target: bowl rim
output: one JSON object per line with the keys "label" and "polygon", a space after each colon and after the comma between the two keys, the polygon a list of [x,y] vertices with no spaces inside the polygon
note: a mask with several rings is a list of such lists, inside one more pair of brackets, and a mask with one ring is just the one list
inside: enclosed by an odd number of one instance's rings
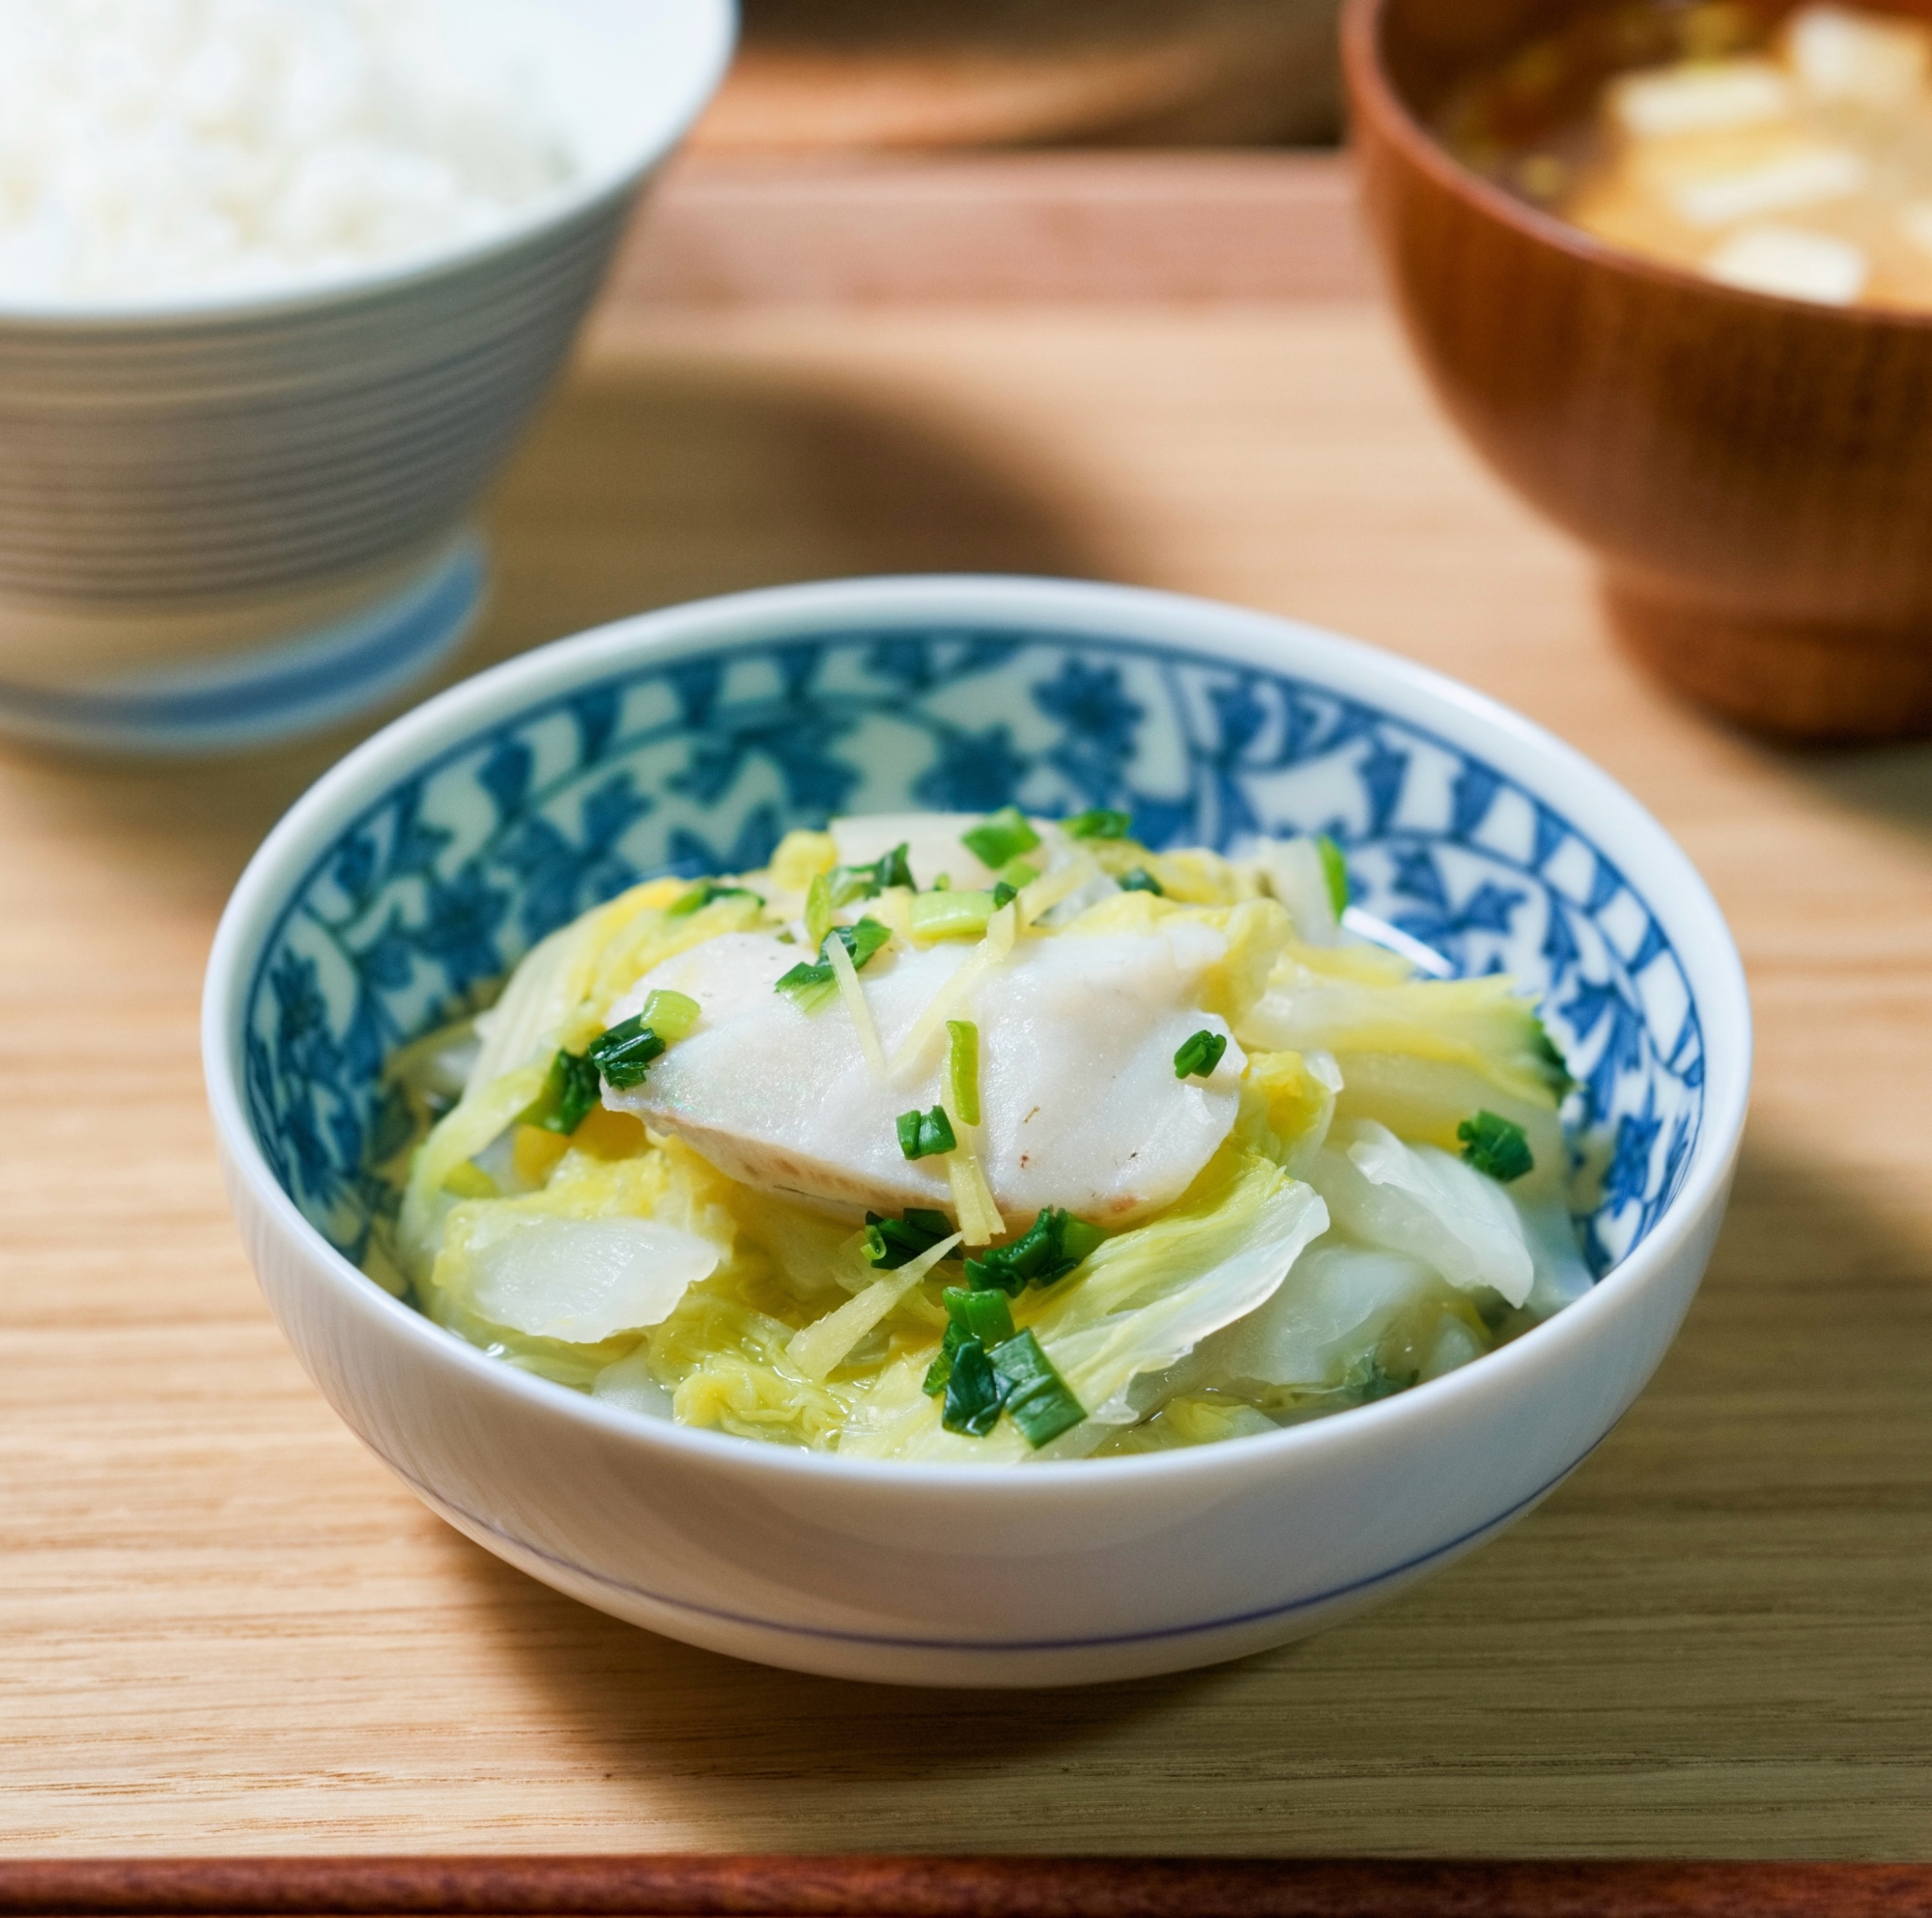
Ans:
{"label": "bowl rim", "polygon": [[[401,293],[498,261],[538,238],[629,196],[673,152],[718,89],[733,56],[738,31],[738,0],[671,0],[664,14],[695,20],[688,72],[673,110],[626,142],[626,155],[541,195],[487,233],[451,244],[405,254],[357,271],[278,291],[272,287],[237,293],[174,293],[113,303],[0,294],[0,329],[27,333],[54,330],[104,335],[297,318]],[[531,14],[541,22],[545,10],[532,4]]]}
{"label": "bowl rim", "polygon": [[1916,332],[1932,330],[1932,310],[1857,302],[1837,306],[1727,285],[1606,242],[1512,194],[1461,162],[1411,109],[1389,71],[1383,53],[1384,26],[1390,11],[1403,0],[1344,0],[1340,36],[1343,71],[1357,126],[1368,125],[1434,183],[1504,227],[1584,265],[1613,271],[1665,290],[1706,297],[1752,311],[1781,313],[1789,319],[1863,329],[1897,327]]}
{"label": "bowl rim", "polygon": [[[203,1064],[213,1122],[230,1176],[263,1227],[294,1245],[303,1284],[319,1281],[358,1317],[527,1407],[650,1452],[662,1448],[712,1468],[938,1492],[1005,1487],[1004,1495],[1050,1497],[1065,1485],[1264,1471],[1375,1436],[1399,1444],[1404,1428],[1509,1385],[1591,1334],[1599,1318],[1662,1279],[1714,1206],[1721,1208],[1743,1133],[1751,1073],[1751,1012],[1742,961],[1714,895],[1688,857],[1642,804],[1575,748],[1500,702],[1399,655],[1302,623],[1203,599],[1135,587],[1001,576],[900,576],[765,588],[634,615],[514,657],[448,689],[383,728],[325,774],[293,804],[249,860],[223,913],[210,955],[202,1003]],[[846,634],[910,623],[953,628],[968,622],[1010,630],[1143,640],[1311,677],[1365,699],[1546,791],[1561,791],[1563,811],[1609,850],[1624,873],[1644,872],[1644,902],[1670,934],[1701,1019],[1706,1068],[1704,1120],[1680,1187],[1645,1238],[1580,1299],[1475,1364],[1349,1413],[1223,1444],[1099,1461],[1081,1459],[1010,1466],[858,1459],[774,1445],[638,1416],[497,1361],[376,1284],[322,1236],[273,1176],[245,1114],[241,1030],[255,963],[290,894],[345,822],[377,793],[501,720],[603,674],[698,652],[745,650],[808,630]]]}

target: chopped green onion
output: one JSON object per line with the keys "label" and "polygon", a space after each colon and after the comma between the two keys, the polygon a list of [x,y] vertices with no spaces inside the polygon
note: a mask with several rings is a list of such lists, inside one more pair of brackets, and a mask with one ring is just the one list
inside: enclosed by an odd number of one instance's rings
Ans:
{"label": "chopped green onion", "polygon": [[956,1149],[957,1140],[943,1107],[936,1106],[923,1114],[914,1111],[900,1114],[895,1122],[901,1153],[908,1160],[950,1153]]}
{"label": "chopped green onion", "polygon": [[1227,1036],[1204,1030],[1190,1036],[1178,1051],[1174,1058],[1176,1078],[1182,1080],[1192,1077],[1209,1078],[1218,1066],[1227,1049]]}
{"label": "chopped green onion", "polygon": [[942,1299],[952,1326],[958,1328],[963,1338],[977,1339],[989,1349],[1015,1335],[1009,1303],[1003,1293],[949,1287],[943,1291]]}
{"label": "chopped green onion", "polygon": [[677,1041],[687,1036],[701,1014],[701,1007],[696,1001],[684,994],[666,989],[657,989],[648,994],[637,1017],[668,1041]]}
{"label": "chopped green onion", "polygon": [[1332,837],[1321,834],[1317,836],[1316,846],[1335,917],[1338,922],[1349,907],[1351,896],[1351,886],[1344,854]]}
{"label": "chopped green onion", "polygon": [[1039,836],[1016,806],[1009,805],[988,816],[982,823],[960,835],[962,843],[988,868],[996,871],[1020,855],[1038,847]]}
{"label": "chopped green onion", "polygon": [[948,1062],[949,1088],[953,1110],[961,1120],[968,1125],[979,1125],[980,1117],[979,1083],[980,1075],[980,1045],[977,1024],[965,1021],[948,1021],[950,1039]]}
{"label": "chopped green onion", "polygon": [[910,905],[910,926],[915,938],[929,940],[952,937],[982,937],[996,903],[991,892],[961,889],[915,894]]}
{"label": "chopped green onion", "polygon": [[949,1321],[940,1351],[927,1370],[923,1388],[929,1397],[944,1390],[951,1376],[954,1357],[961,1344],[972,1339],[988,1348],[1014,1336],[1014,1327],[1006,1296],[998,1291],[974,1291],[949,1286],[942,1294]]}
{"label": "chopped green onion", "polygon": [[1064,830],[1070,837],[1081,840],[1116,840],[1128,838],[1132,826],[1131,814],[1115,809],[1096,807],[1088,809],[1062,822]]}
{"label": "chopped green onion", "polygon": [[538,1127],[566,1137],[574,1133],[600,1101],[602,1092],[598,1067],[586,1057],[559,1050],[554,1056],[537,1097],[517,1117],[516,1123]]}
{"label": "chopped green onion", "polygon": [[1017,891],[1032,884],[1041,876],[1039,868],[1024,859],[1014,859],[1001,868],[999,875],[1000,882]]}
{"label": "chopped green onion", "polygon": [[837,978],[829,962],[806,962],[802,961],[781,975],[775,983],[775,990],[793,999],[802,1011],[811,1013],[820,1010],[838,996]]}
{"label": "chopped green onion", "polygon": [[854,925],[833,927],[820,945],[818,961],[795,965],[776,981],[774,989],[792,998],[801,1009],[809,1013],[817,1011],[838,996],[837,976],[829,961],[823,956],[830,940],[837,937],[844,945],[856,971],[862,970],[892,936],[890,928],[869,917],[863,917]]}
{"label": "chopped green onion", "polygon": [[1119,879],[1118,884],[1122,891],[1139,891],[1164,897],[1164,888],[1145,866],[1136,866]]}
{"label": "chopped green onion", "polygon": [[628,1089],[644,1083],[650,1064],[667,1050],[665,1040],[639,1014],[606,1030],[587,1047],[587,1057],[596,1071],[615,1088]]}
{"label": "chopped green onion", "polygon": [[1085,1420],[1085,1410],[1058,1372],[1030,1328],[993,1348],[990,1356],[995,1375],[1006,1382],[1006,1409],[1032,1448],[1037,1450]]}
{"label": "chopped green onion", "polygon": [[997,881],[990,895],[995,912],[1017,896],[1017,888],[1002,879]]}
{"label": "chopped green onion", "polygon": [[812,878],[808,890],[804,917],[808,945],[815,951],[820,948],[832,926],[834,910],[830,878],[821,872]]}
{"label": "chopped green onion", "polygon": [[1560,1102],[1575,1088],[1577,1083],[1570,1073],[1566,1058],[1548,1033],[1540,1017],[1532,1016],[1534,1037],[1532,1041],[1532,1050],[1554,1097]]}
{"label": "chopped green onion", "polygon": [[[865,1255],[875,1268],[895,1271],[954,1233],[954,1227],[943,1213],[923,1208],[907,1208],[899,1221],[867,1211],[864,1247]],[[948,1256],[957,1257],[957,1251]]]}
{"label": "chopped green onion", "polygon": [[690,916],[720,899],[733,897],[748,897],[763,907],[765,900],[748,888],[706,881],[698,884],[673,903],[668,910],[669,917]]}
{"label": "chopped green onion", "polygon": [[701,1012],[696,1001],[680,993],[659,990],[650,994],[639,1013],[605,1030],[587,1047],[585,1057],[593,1077],[599,1075],[614,1087],[627,1090],[643,1083],[652,1062],[666,1051],[667,1038],[679,1038],[688,1033]]}
{"label": "chopped green onion", "polygon": [[992,1432],[1005,1403],[1006,1381],[996,1372],[984,1346],[977,1339],[963,1340],[953,1353],[945,1391],[941,1424],[948,1429],[967,1436],[983,1437]]}
{"label": "chopped green onion", "polygon": [[868,864],[836,867],[830,876],[829,885],[833,906],[841,906],[876,896],[887,888],[896,887],[912,889],[916,886],[908,861],[909,843],[902,843]]}
{"label": "chopped green onion", "polygon": [[1457,1136],[1463,1146],[1462,1158],[1478,1171],[1503,1183],[1511,1182],[1534,1171],[1534,1159],[1522,1125],[1485,1110],[1481,1110],[1458,1126]]}
{"label": "chopped green onion", "polygon": [[892,934],[889,927],[871,917],[863,917],[855,925],[836,927],[828,937],[836,937],[844,945],[856,971],[863,970],[872,957],[890,941]]}
{"label": "chopped green onion", "polygon": [[968,1285],[975,1289],[997,1289],[1014,1298],[1030,1284],[1045,1286],[1073,1272],[1103,1241],[1104,1235],[1095,1227],[1058,1208],[1048,1207],[1041,1210],[1025,1235],[1004,1247],[992,1248],[966,1261],[965,1270]]}

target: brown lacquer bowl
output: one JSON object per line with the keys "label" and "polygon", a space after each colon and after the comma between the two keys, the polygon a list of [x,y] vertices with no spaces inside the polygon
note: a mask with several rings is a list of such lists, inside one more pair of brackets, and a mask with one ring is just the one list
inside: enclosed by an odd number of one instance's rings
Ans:
{"label": "brown lacquer bowl", "polygon": [[1600,556],[1617,630],[1654,670],[1701,703],[1760,731],[1801,739],[1876,740],[1932,733],[1932,317],[1876,308],[1828,308],[1724,288],[1609,248],[1486,182],[1455,160],[1430,129],[1454,88],[1585,7],[1567,0],[1349,0],[1344,51],[1370,215],[1412,344],[1450,412],[1497,472]]}

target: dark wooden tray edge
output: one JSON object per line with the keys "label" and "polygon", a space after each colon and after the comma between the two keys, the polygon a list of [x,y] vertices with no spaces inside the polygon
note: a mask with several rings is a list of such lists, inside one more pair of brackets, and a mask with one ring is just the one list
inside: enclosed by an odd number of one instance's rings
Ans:
{"label": "dark wooden tray edge", "polygon": [[857,1856],[533,1856],[0,1860],[0,1918],[270,1918],[270,1914],[404,1918],[404,1914],[492,1914],[494,1918],[1932,1918],[1932,1865],[1578,1861],[1537,1862]]}

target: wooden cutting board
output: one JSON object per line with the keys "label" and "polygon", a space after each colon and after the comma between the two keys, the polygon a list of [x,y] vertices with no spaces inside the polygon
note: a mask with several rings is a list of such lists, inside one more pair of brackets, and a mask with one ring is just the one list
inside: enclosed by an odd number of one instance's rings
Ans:
{"label": "wooden cutting board", "polygon": [[696,147],[709,151],[945,149],[1072,143],[1207,145],[1321,139],[1333,133],[1337,112],[1333,0],[747,0],[740,52],[730,78],[696,132]]}

